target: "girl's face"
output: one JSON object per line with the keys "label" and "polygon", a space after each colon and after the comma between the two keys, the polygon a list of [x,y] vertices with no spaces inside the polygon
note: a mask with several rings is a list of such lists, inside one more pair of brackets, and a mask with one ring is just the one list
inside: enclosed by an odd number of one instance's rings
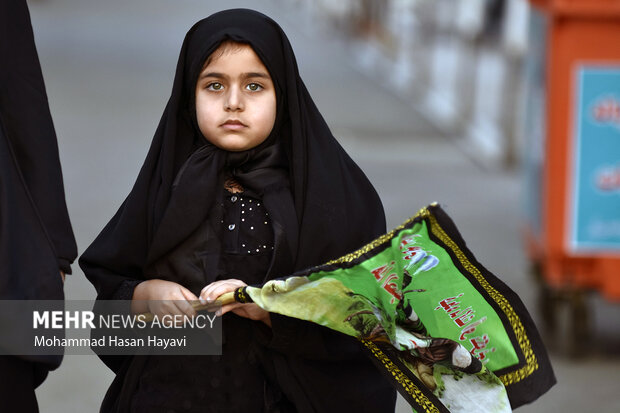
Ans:
{"label": "girl's face", "polygon": [[274,84],[265,66],[249,45],[225,43],[212,54],[199,76],[195,91],[196,113],[199,128],[203,135],[209,142],[226,151],[244,151],[258,146],[268,137],[274,125],[276,114],[276,97]]}

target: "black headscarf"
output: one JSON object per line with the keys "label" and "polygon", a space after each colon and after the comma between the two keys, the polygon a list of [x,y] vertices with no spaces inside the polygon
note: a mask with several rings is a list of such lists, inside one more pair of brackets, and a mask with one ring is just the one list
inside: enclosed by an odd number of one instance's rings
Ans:
{"label": "black headscarf", "polygon": [[67,211],[56,137],[51,117],[28,10],[25,0],[0,1],[0,299],[63,299],[62,285],[59,270],[71,273],[70,263],[76,258],[77,250]]}
{"label": "black headscarf", "polygon": [[[179,57],[172,92],[134,187],[120,209],[79,260],[89,280],[96,286],[100,299],[110,299],[124,280],[149,278],[145,271],[151,264],[167,254],[194,231],[206,217],[228,171],[245,186],[255,186],[272,216],[276,238],[275,260],[269,277],[283,276],[342,255],[362,245],[385,231],[385,217],[378,195],[366,177],[334,138],[299,76],[297,65],[290,43],[281,28],[269,17],[252,10],[236,9],[219,12],[198,22],[187,33]],[[196,128],[194,101],[195,85],[206,59],[225,40],[249,44],[267,67],[276,87],[278,113],[274,128],[266,142],[248,152],[229,153],[207,143]]]}

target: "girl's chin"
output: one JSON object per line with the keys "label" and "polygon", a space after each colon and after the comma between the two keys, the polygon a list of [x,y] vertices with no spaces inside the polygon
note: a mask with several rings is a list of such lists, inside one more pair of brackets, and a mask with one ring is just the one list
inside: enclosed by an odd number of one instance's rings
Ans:
{"label": "girl's chin", "polygon": [[215,146],[217,146],[221,149],[230,152],[240,152],[245,151],[251,149],[258,145],[238,144],[222,144],[218,145]]}
{"label": "girl's chin", "polygon": [[261,144],[265,140],[250,140],[242,138],[238,136],[233,136],[235,137],[226,138],[215,141],[209,141],[219,148],[226,151],[233,152],[239,152],[248,150],[253,148]]}

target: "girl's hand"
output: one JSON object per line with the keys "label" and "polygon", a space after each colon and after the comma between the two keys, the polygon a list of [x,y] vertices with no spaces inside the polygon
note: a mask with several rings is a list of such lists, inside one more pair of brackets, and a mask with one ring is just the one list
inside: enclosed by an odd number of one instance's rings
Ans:
{"label": "girl's hand", "polygon": [[[223,306],[215,315],[222,315],[230,311],[242,317],[262,322],[271,327],[271,322],[269,313],[253,303],[246,304],[238,303],[231,303]],[[227,280],[220,280],[212,283],[203,288],[200,295],[200,301],[210,303],[215,301],[220,296],[225,293],[234,291],[238,288],[248,285],[242,281],[235,279],[229,279]]]}
{"label": "girl's hand", "polygon": [[190,317],[196,315],[196,313],[189,301],[199,300],[193,293],[186,288],[176,283],[159,279],[151,279],[140,283],[136,287],[132,299],[131,307],[133,314],[149,312],[160,318],[165,315],[180,316],[186,315]]}

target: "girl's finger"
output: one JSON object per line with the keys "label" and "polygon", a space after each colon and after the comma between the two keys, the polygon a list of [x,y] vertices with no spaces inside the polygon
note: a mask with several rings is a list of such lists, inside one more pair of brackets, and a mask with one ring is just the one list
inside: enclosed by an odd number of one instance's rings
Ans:
{"label": "girl's finger", "polygon": [[163,324],[167,326],[173,324],[172,319],[171,321],[170,316],[174,317],[176,315],[180,315],[178,310],[171,300],[166,300],[156,304],[156,310],[152,312],[161,320]]}
{"label": "girl's finger", "polygon": [[189,289],[186,288],[181,286],[180,289],[181,292],[184,298],[188,301],[194,301],[198,300],[198,297],[192,293]]}
{"label": "girl's finger", "polygon": [[205,299],[208,303],[214,300],[214,297],[212,300],[213,294],[214,296],[213,291],[220,287],[223,284],[228,282],[230,280],[220,280],[212,283],[206,286],[201,290],[201,294],[200,295],[201,301]]}
{"label": "girl's finger", "polygon": [[219,282],[218,282],[210,284],[202,289],[199,298],[201,303],[203,304],[210,303],[213,301],[212,296],[212,292],[219,284]]}
{"label": "girl's finger", "polygon": [[188,304],[190,309],[191,309],[189,313],[185,310],[184,310],[187,315],[191,316],[195,316],[196,312],[192,305],[192,302],[198,301],[198,297],[191,292],[191,291],[184,287],[181,287],[181,292]]}
{"label": "girl's finger", "polygon": [[189,301],[185,300],[176,300],[173,302],[177,309],[177,313],[180,312],[180,315],[186,315],[190,317],[196,316],[196,312]]}
{"label": "girl's finger", "polygon": [[227,292],[233,291],[237,288],[242,287],[246,285],[245,283],[239,280],[235,279],[225,280],[217,281],[207,286],[201,291],[200,298],[201,303],[209,303],[215,301],[218,297]]}
{"label": "girl's finger", "polygon": [[231,303],[233,304],[228,304],[221,307],[216,313],[216,315],[220,316],[226,314],[226,313],[234,310],[245,304],[239,303]]}

